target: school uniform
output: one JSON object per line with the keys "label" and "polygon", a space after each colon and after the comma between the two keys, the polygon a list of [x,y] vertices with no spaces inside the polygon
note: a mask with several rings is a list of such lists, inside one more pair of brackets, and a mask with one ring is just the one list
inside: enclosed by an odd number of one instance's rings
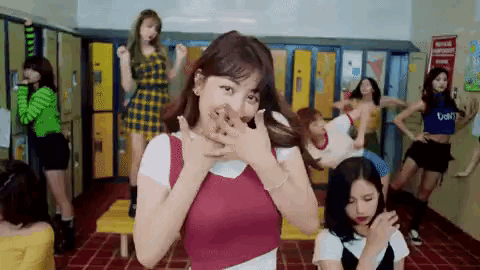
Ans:
{"label": "school uniform", "polygon": [[[264,188],[259,178],[253,169],[242,161],[234,160],[223,162],[217,162],[210,170],[190,208],[181,231],[183,241],[193,270],[214,270],[218,269],[239,270],[253,270],[276,269],[277,257],[277,249],[280,243],[282,220],[281,215],[269,194]],[[169,135],[163,134],[156,137],[148,144],[141,163],[139,173],[150,177],[160,185],[170,188],[174,186],[182,169],[182,156],[181,131]],[[276,148],[271,150],[278,161],[286,160],[294,148]],[[278,113],[274,113],[274,117],[280,122],[289,124],[285,118]]]}
{"label": "school uniform", "polygon": [[[316,236],[314,254],[312,263],[318,265],[320,261],[338,261],[342,263],[343,269],[347,270],[356,269],[360,257],[366,244],[366,238],[355,233],[355,239],[348,242],[342,242],[340,238],[327,229],[324,229]],[[397,230],[390,238],[388,244],[376,257],[376,269],[381,270],[393,270],[395,264],[409,255],[409,250],[404,238],[400,231]]]}

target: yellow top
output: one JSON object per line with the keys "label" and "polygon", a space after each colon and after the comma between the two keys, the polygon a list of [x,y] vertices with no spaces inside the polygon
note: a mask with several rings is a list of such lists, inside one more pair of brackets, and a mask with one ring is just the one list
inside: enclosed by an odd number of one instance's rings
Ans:
{"label": "yellow top", "polygon": [[39,230],[31,230],[31,232],[26,233],[22,232],[12,236],[12,235],[7,236],[0,234],[0,270],[55,270],[54,251],[54,231],[48,224],[48,226]]}
{"label": "yellow top", "polygon": [[[366,133],[371,133],[375,132],[379,129],[381,125],[381,121],[380,108],[377,106],[375,106],[375,109],[371,112],[370,116],[369,121],[367,124],[367,128]],[[354,122],[354,126],[358,129],[360,125],[360,119],[358,119]],[[355,100],[354,99],[353,106],[355,108],[357,108],[359,104],[359,101]]]}

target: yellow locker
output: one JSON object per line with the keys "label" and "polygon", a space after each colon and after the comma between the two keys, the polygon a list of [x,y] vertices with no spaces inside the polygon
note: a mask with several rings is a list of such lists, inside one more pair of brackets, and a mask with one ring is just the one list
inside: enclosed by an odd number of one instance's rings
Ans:
{"label": "yellow locker", "polygon": [[334,101],[335,81],[336,72],[335,74],[336,52],[321,52],[317,54],[317,63],[315,79],[315,108],[320,111],[324,118],[332,118],[332,110]]}
{"label": "yellow locker", "polygon": [[81,58],[81,39],[77,37],[72,36],[71,43],[71,50],[73,54],[72,59],[72,70],[70,76],[71,83],[73,90],[72,98],[73,102],[72,109],[73,118],[81,117],[82,103],[82,89]]}
{"label": "yellow locker", "polygon": [[129,152],[131,143],[129,138],[129,134],[125,131],[126,127],[125,123],[121,120],[121,116],[118,116],[118,123],[120,123],[119,128],[118,142],[119,146],[118,152],[119,166],[118,165],[119,170],[118,175],[121,177],[129,177],[129,172],[131,160],[130,151]]}
{"label": "yellow locker", "polygon": [[311,64],[312,52],[304,50],[296,50],[294,57],[294,64],[293,85],[292,106],[292,110],[295,112],[304,107],[309,107],[310,86],[311,72]]}
{"label": "yellow locker", "polygon": [[108,43],[92,43],[90,46],[93,75],[93,107],[94,111],[98,111],[113,110],[113,45]]}
{"label": "yellow locker", "polygon": [[69,120],[69,122],[65,122],[61,124],[61,131],[67,140],[68,142],[68,146],[70,150],[70,155],[68,167],[66,171],[66,186],[67,196],[69,200],[72,200],[72,187],[73,189],[72,182],[73,177],[72,172],[72,167],[73,137],[74,137],[72,133],[72,124]]}
{"label": "yellow locker", "polygon": [[287,51],[285,50],[278,49],[276,50],[271,50],[272,55],[274,63],[275,81],[275,85],[278,92],[281,96],[285,98],[286,73],[287,57]]}
{"label": "yellow locker", "polygon": [[58,33],[59,46],[58,50],[59,70],[59,93],[60,111],[60,115],[61,121],[68,121],[72,120],[73,116],[73,97],[72,74],[73,72],[72,63],[75,52],[72,49],[73,38],[70,34],[64,33]]}
{"label": "yellow locker", "polygon": [[93,178],[95,179],[102,178],[113,177],[113,113],[109,112],[103,113],[94,113],[93,118],[93,167]]}
{"label": "yellow locker", "polygon": [[80,118],[73,119],[73,144],[72,149],[73,147],[72,155],[73,177],[73,194],[76,199],[79,195],[83,193],[83,151],[84,141],[83,136],[82,123]]}
{"label": "yellow locker", "polygon": [[[6,80],[5,76],[6,72],[4,62],[5,64],[5,53],[1,51],[0,56],[0,69],[0,108],[1,108],[7,109],[7,105],[6,84]],[[5,32],[1,30],[4,29],[4,20],[0,19],[0,48],[5,48]],[[0,148],[0,159],[8,159],[9,155],[8,148]]]}

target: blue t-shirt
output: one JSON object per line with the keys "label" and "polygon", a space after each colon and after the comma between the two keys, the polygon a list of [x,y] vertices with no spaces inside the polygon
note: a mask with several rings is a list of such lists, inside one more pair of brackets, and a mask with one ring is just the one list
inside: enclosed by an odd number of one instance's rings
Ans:
{"label": "blue t-shirt", "polygon": [[434,106],[430,107],[427,113],[423,114],[424,128],[424,132],[432,134],[446,134],[450,135],[455,133],[455,127],[456,113],[459,111],[455,104],[450,104],[446,103],[444,95],[441,93],[439,94],[435,94],[434,98],[435,102]]}

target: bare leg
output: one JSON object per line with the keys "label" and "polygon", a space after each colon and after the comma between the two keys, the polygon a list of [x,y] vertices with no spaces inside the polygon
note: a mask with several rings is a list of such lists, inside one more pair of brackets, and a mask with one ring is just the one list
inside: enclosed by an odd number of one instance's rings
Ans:
{"label": "bare leg", "polygon": [[393,190],[397,191],[403,188],[412,177],[414,176],[418,169],[418,167],[415,161],[409,157],[407,157],[401,169],[397,174],[393,182],[392,182],[390,186]]}
{"label": "bare leg", "polygon": [[388,174],[381,178],[381,181],[383,186],[382,190],[384,197],[386,203],[387,199],[388,192],[390,181],[390,174]]}
{"label": "bare leg", "polygon": [[131,218],[135,217],[136,210],[137,196],[137,178],[140,165],[146,144],[146,140],[142,134],[134,133],[130,133],[131,145],[131,160],[129,176],[130,184],[130,198],[131,200],[128,214]]}
{"label": "bare leg", "polygon": [[131,147],[131,159],[129,177],[131,187],[132,186],[137,186],[137,177],[139,168],[141,161],[142,156],[146,146],[146,140],[145,140],[143,135],[142,134],[134,133],[130,133]]}
{"label": "bare leg", "polygon": [[49,170],[45,172],[46,176],[49,187],[53,194],[55,203],[61,208],[62,216],[64,218],[68,218],[73,217],[73,207],[67,195],[66,187],[66,183],[65,170]]}

